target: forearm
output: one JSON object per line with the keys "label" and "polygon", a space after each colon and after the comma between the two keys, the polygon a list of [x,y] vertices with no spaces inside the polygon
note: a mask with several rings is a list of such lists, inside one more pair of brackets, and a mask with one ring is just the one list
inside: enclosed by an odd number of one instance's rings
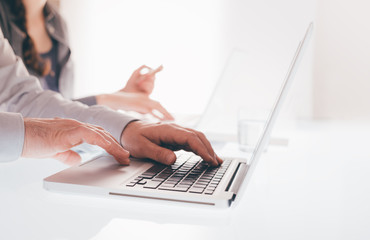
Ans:
{"label": "forearm", "polygon": [[45,91],[40,93],[34,92],[28,92],[20,97],[16,105],[9,109],[11,112],[20,112],[24,117],[43,118],[51,118],[55,117],[68,118],[72,118],[84,122],[100,126],[102,127],[114,136],[117,141],[120,141],[120,137],[123,130],[128,123],[135,119],[128,116],[111,110],[106,107],[97,105],[89,107],[81,103],[64,99],[61,95],[51,91]]}
{"label": "forearm", "polygon": [[75,99],[72,100],[80,102],[88,106],[89,106],[97,105],[97,97],[95,96],[89,96],[87,97]]}
{"label": "forearm", "polygon": [[43,91],[40,86],[37,79],[29,75],[21,60],[15,56],[13,51],[7,40],[3,38],[0,30],[0,106],[0,110],[4,111],[21,113],[25,117],[29,117],[52,118],[52,117],[73,118],[80,121],[102,126],[109,132],[119,141],[122,132],[125,127],[133,118],[123,114],[113,111],[101,106],[97,106],[89,107],[83,104],[77,102],[73,102],[65,99],[59,94],[49,91]]}

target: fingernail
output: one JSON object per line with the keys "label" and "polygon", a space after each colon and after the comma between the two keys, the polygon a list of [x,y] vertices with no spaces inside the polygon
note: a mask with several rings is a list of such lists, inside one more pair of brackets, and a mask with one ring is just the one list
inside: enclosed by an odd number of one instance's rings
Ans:
{"label": "fingernail", "polygon": [[169,165],[174,163],[175,160],[176,162],[176,156],[174,159],[174,156],[170,154],[168,154],[166,158],[167,165],[168,163]]}
{"label": "fingernail", "polygon": [[216,160],[210,155],[209,156],[210,161],[208,161],[212,164],[210,165],[217,166],[218,166],[218,164]]}
{"label": "fingernail", "polygon": [[124,149],[123,150],[124,155],[123,153],[124,156],[125,154],[125,158],[129,159],[130,156],[130,152]]}
{"label": "fingernail", "polygon": [[216,152],[215,155],[216,160],[220,166],[223,162],[223,160],[217,156]]}

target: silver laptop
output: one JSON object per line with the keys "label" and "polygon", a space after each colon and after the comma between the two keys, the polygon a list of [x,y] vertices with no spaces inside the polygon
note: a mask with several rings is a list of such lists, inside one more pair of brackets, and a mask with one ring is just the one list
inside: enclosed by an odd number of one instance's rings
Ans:
{"label": "silver laptop", "polygon": [[308,28],[303,39],[299,44],[275,103],[265,124],[263,131],[251,156],[246,159],[238,159],[224,158],[224,163],[218,168],[211,167],[198,156],[184,151],[177,152],[177,161],[171,166],[163,165],[150,160],[132,159],[129,166],[121,166],[108,154],[101,155],[80,165],[69,168],[44,179],[44,188],[53,191],[86,194],[112,196],[124,199],[131,198],[138,198],[162,200],[223,207],[228,207],[235,201],[240,193],[241,186],[247,184],[257,164],[259,158],[267,142],[275,121],[292,82],[300,60],[307,45],[313,28],[312,22]]}

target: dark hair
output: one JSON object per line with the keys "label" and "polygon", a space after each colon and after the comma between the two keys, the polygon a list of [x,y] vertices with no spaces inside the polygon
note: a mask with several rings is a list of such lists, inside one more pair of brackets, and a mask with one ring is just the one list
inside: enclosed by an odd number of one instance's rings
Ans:
{"label": "dark hair", "polygon": [[22,44],[22,57],[24,62],[27,67],[35,71],[38,75],[44,76],[48,74],[51,70],[51,64],[49,60],[45,60],[40,57],[36,50],[34,43],[32,39],[29,35],[27,30],[26,19],[26,10],[21,0],[4,0],[8,5],[10,10],[15,17],[15,24],[24,32],[26,36]]}

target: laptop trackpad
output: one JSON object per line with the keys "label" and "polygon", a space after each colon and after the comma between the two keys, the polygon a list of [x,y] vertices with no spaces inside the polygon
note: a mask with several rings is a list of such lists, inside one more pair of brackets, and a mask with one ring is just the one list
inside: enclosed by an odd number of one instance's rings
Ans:
{"label": "laptop trackpad", "polygon": [[120,185],[128,180],[128,179],[152,166],[150,162],[143,160],[132,159],[129,166],[125,166],[118,164],[112,156],[105,155],[103,156],[99,156],[92,160],[84,163],[80,165],[69,168],[45,179],[46,181],[55,182],[60,182],[85,185],[105,187],[110,187]]}

